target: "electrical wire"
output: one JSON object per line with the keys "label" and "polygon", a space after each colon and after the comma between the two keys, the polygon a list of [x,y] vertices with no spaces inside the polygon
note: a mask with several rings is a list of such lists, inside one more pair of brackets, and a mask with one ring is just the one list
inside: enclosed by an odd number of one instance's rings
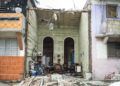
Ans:
{"label": "electrical wire", "polygon": [[76,1],[72,0],[73,2],[74,9],[76,9],[75,2]]}

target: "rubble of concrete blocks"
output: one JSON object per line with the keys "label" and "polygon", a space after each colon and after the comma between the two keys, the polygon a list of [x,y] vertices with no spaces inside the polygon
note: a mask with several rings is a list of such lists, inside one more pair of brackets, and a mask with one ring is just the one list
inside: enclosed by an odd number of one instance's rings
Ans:
{"label": "rubble of concrete blocks", "polygon": [[19,83],[15,85],[12,86],[97,86],[95,85],[100,86],[107,86],[104,82],[100,81],[94,82],[96,81],[87,81],[83,79],[79,78],[77,78],[70,76],[63,75],[57,74],[48,74],[50,75],[42,76],[30,77],[26,78]]}

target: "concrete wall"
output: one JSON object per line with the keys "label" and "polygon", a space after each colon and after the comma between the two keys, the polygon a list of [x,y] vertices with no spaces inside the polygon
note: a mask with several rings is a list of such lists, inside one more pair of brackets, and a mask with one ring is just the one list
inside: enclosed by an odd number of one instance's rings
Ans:
{"label": "concrete wall", "polygon": [[99,79],[103,80],[105,77],[106,76],[109,74],[113,73],[114,72],[118,73],[120,71],[119,68],[120,63],[120,59],[108,59],[107,52],[107,45],[104,41],[104,39],[102,39],[96,38],[96,34],[97,36],[102,28],[101,27],[101,26],[103,22],[106,18],[106,5],[96,4],[92,4],[91,9],[91,26],[92,42],[92,65],[93,79]]}
{"label": "concrete wall", "polygon": [[48,30],[50,29],[46,26],[48,25],[39,25],[39,31],[38,35],[39,39],[38,47],[39,51],[43,52],[43,41],[45,37],[52,37],[54,41],[54,47],[53,60],[55,64],[57,62],[57,58],[56,58],[59,53],[60,55],[61,62],[63,65],[64,61],[64,41],[67,37],[71,37],[74,41],[75,56],[75,62],[79,62],[78,58],[79,60],[79,46],[78,48],[79,44],[79,40],[78,42],[79,38],[79,34],[78,36],[79,32],[79,28],[77,27],[62,26],[61,27],[55,26],[53,30]]}
{"label": "concrete wall", "polygon": [[28,28],[28,51],[27,49],[28,53],[27,51],[28,56],[31,56],[32,54],[32,52],[35,47],[36,45],[37,47],[37,28],[36,15],[34,11],[35,10],[29,10],[29,13],[28,18],[29,16],[28,21],[29,21]]}
{"label": "concrete wall", "polygon": [[28,29],[27,27],[28,31],[27,34],[28,32],[27,39],[27,59],[26,68],[28,74],[29,67],[28,69],[29,65],[28,62],[31,60],[33,51],[34,49],[37,50],[37,22],[35,10],[31,9],[33,8],[31,3],[29,0],[28,3],[29,10],[27,10],[27,18],[26,16],[28,23]]}
{"label": "concrete wall", "polygon": [[88,72],[89,72],[89,41],[88,37],[89,39],[88,34],[88,30],[89,32],[88,27],[88,13],[86,12],[82,12],[81,17],[80,25],[79,34],[79,44],[80,48],[79,53],[80,55],[79,60],[82,64],[83,72],[84,74]]}

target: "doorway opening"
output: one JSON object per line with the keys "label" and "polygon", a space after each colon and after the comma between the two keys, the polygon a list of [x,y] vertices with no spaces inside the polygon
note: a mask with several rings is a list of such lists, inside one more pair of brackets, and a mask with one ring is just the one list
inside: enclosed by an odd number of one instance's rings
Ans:
{"label": "doorway opening", "polygon": [[64,42],[64,64],[65,64],[69,65],[74,64],[74,40],[71,38],[69,37],[65,39]]}
{"label": "doorway opening", "polygon": [[49,59],[49,65],[53,65],[53,48],[54,50],[53,46],[54,44],[53,43],[53,39],[50,37],[46,37],[45,39],[44,37],[43,44],[43,55]]}

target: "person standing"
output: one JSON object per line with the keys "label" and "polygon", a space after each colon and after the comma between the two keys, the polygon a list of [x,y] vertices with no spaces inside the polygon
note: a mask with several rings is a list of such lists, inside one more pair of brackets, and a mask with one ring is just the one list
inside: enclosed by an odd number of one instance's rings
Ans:
{"label": "person standing", "polygon": [[37,63],[35,65],[36,75],[43,75],[44,73],[44,67],[41,60],[42,58],[42,56],[38,56],[37,59]]}

